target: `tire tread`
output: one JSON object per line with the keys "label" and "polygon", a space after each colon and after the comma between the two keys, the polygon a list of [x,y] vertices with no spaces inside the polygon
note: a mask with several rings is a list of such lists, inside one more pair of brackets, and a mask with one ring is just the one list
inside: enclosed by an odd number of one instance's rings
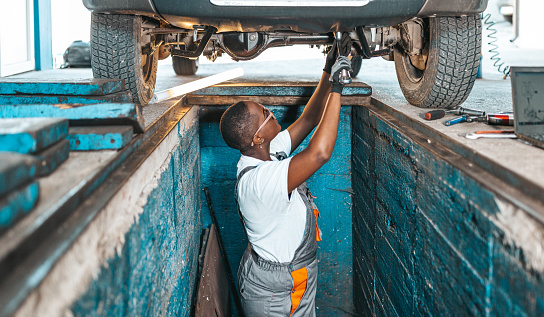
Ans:
{"label": "tire tread", "polygon": [[115,78],[124,79],[125,83],[125,89],[131,92],[134,103],[147,104],[150,99],[150,94],[147,90],[151,88],[151,96],[155,83],[155,75],[145,84],[141,75],[140,64],[135,60],[138,58],[136,49],[139,43],[136,32],[135,17],[130,15],[104,14],[92,14],[91,23],[91,65],[94,78]]}

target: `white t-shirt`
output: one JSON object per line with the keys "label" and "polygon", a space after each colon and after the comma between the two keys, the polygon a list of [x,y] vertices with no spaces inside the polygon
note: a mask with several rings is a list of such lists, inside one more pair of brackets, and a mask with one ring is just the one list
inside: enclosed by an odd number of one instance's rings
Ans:
{"label": "white t-shirt", "polygon": [[[272,161],[264,161],[251,157],[242,155],[237,165],[237,173],[249,166],[257,166],[242,177],[238,185],[238,197],[240,209],[245,223],[249,240],[255,252],[264,259],[276,262],[289,262],[293,259],[295,251],[299,246],[304,235],[306,220],[306,207],[297,190],[293,190],[289,199],[287,182],[288,174],[288,169],[291,157],[278,161],[275,156],[271,156]],[[270,143],[270,153],[283,152],[289,156],[291,149],[291,140],[288,130],[283,130]]]}

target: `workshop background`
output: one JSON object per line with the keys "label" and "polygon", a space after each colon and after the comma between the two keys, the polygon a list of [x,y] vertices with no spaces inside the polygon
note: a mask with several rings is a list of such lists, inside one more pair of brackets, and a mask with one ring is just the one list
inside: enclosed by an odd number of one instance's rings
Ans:
{"label": "workshop background", "polygon": [[[320,272],[316,306],[318,316],[400,316],[443,315],[538,316],[544,314],[544,168],[544,151],[517,140],[469,140],[459,135],[475,131],[469,124],[446,127],[439,121],[428,122],[420,118],[425,111],[407,104],[398,86],[393,63],[380,59],[365,60],[356,82],[371,85],[354,85],[355,94],[365,96],[365,106],[347,102],[342,107],[339,135],[332,160],[308,181],[321,212],[320,224],[325,236],[318,249]],[[82,152],[72,151],[55,172],[42,177],[36,162],[28,162],[26,195],[34,197],[35,209],[7,230],[3,226],[0,232],[0,316],[190,316],[200,307],[198,294],[200,281],[206,270],[204,245],[213,245],[219,229],[234,279],[246,242],[233,199],[237,153],[225,145],[219,135],[218,120],[226,105],[218,100],[232,91],[210,88],[188,96],[183,105],[171,103],[143,107],[141,114],[114,108],[110,119],[123,115],[130,123],[118,132],[117,148]],[[21,0],[0,4],[0,77],[28,80],[71,81],[93,78],[91,68],[67,66],[64,54],[73,41],[89,42],[90,14],[78,0]],[[519,14],[517,28],[502,16],[496,1],[490,1],[484,20],[481,78],[463,106],[492,112],[513,111],[510,78],[503,79],[506,66],[544,66],[544,46],[539,25],[542,4],[537,1],[519,0],[528,4]],[[320,49],[297,46],[270,49],[254,60],[236,63],[225,55],[213,63],[200,58],[199,74],[182,79],[174,74],[170,58],[160,62],[157,91],[240,66],[254,85],[239,85],[237,94],[259,98],[268,93],[266,82],[283,83],[286,96],[308,93],[303,86],[318,81],[325,58]],[[271,108],[284,128],[303,110],[299,104],[265,104]],[[84,146],[87,142],[70,136],[66,121],[54,121],[56,138],[69,140],[72,147]],[[118,93],[114,86],[100,85],[102,97]],[[223,288],[214,292],[228,298],[228,282],[221,280]],[[211,211],[220,225],[209,233],[212,222]],[[2,171],[14,170],[7,158]],[[10,186],[7,182],[0,184],[0,194]],[[139,129],[146,131],[136,137],[132,132]],[[236,315],[233,299],[229,310]],[[222,277],[226,273],[212,266]]]}

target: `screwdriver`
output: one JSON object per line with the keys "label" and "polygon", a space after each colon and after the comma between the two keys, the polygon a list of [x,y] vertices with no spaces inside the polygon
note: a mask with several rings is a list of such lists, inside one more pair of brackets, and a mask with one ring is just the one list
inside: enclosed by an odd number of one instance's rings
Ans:
{"label": "screwdriver", "polygon": [[484,116],[470,116],[467,114],[465,114],[460,117],[455,118],[444,122],[444,125],[448,126],[459,123],[464,122],[483,122],[489,125],[495,125],[514,126],[514,115],[511,113],[501,113],[499,114],[488,114]]}
{"label": "screwdriver", "polygon": [[443,110],[441,109],[429,111],[430,112],[425,113],[425,119],[428,120],[434,120],[442,118],[447,114],[463,115],[478,116],[485,116],[485,111],[475,110],[460,107],[452,110]]}

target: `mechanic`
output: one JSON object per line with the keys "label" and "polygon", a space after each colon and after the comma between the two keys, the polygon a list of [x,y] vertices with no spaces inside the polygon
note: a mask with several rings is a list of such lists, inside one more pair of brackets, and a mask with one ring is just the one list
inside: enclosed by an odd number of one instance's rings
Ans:
{"label": "mechanic", "polygon": [[[317,281],[317,241],[321,240],[321,233],[317,225],[318,212],[305,181],[330,159],[337,136],[343,86],[338,80],[342,69],[351,70],[350,60],[346,57],[351,49],[351,41],[346,34],[341,41],[339,58],[335,42],[327,56],[320,82],[301,116],[283,132],[273,113],[261,105],[251,101],[243,101],[230,106],[224,113],[220,122],[221,135],[228,146],[240,151],[242,155],[237,166],[237,181],[235,193],[241,219],[246,231],[249,242],[238,269],[238,286],[245,316],[315,316],[315,300]],[[294,156],[289,156],[317,125],[315,131],[306,148]]]}

